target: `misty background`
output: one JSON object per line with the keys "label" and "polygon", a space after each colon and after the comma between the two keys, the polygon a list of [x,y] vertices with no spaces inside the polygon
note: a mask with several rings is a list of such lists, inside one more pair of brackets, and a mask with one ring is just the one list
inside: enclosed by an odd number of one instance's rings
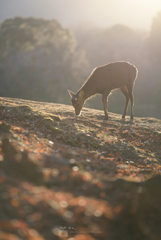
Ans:
{"label": "misty background", "polygon": [[[150,1],[140,0],[131,1],[125,0],[56,0],[16,0],[12,1],[8,0],[0,0],[0,96],[11,97],[42,101],[55,102],[70,104],[70,99],[66,89],[69,89],[76,92],[81,86],[95,67],[115,61],[127,61],[132,63],[138,68],[139,74],[135,84],[134,97],[135,104],[134,109],[135,116],[144,116],[161,118],[161,110],[160,106],[161,98],[161,8],[161,2],[157,0]],[[119,113],[123,113],[125,101],[123,94],[118,90],[114,90],[108,101],[109,111]],[[98,96],[86,102],[85,106],[99,109],[103,109],[101,98],[102,97]]]}

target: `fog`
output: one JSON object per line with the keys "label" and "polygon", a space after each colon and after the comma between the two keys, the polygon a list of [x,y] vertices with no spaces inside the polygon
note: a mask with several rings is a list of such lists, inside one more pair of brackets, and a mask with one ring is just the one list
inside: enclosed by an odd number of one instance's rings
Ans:
{"label": "fog", "polygon": [[[138,69],[139,73],[134,92],[135,104],[135,116],[148,116],[161,118],[161,111],[160,107],[161,97],[161,70],[160,66],[161,58],[161,50],[160,46],[161,38],[161,1],[153,0],[154,1],[138,0],[133,1],[125,0],[41,0],[0,0],[0,73],[1,79],[0,86],[0,96],[21,98],[42,101],[56,102],[70,104],[70,99],[66,89],[77,91],[81,86],[95,67],[116,61],[128,61],[135,65]],[[125,100],[123,95],[117,91],[115,91],[109,98],[109,111],[118,113],[122,113]],[[86,107],[102,109],[101,98],[97,97],[86,102]]]}
{"label": "fog", "polygon": [[161,0],[137,0],[133,1],[125,0],[64,0],[0,0],[0,21],[17,16],[26,17],[33,17],[49,19],[56,19],[64,26],[70,27],[77,24],[81,22],[90,22],[97,26],[102,27],[109,27],[116,24],[121,24],[126,25],[133,28],[142,29],[150,29],[152,19],[161,8]]}

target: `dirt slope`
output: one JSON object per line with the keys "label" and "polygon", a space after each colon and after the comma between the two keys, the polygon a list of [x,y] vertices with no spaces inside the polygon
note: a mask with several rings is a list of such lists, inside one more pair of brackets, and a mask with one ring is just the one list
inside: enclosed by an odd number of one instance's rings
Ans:
{"label": "dirt slope", "polygon": [[161,179],[160,175],[161,169],[161,120],[153,118],[135,118],[133,123],[129,122],[127,117],[125,122],[121,122],[121,115],[111,113],[108,121],[103,120],[103,111],[84,108],[81,116],[75,117],[73,107],[65,105],[7,98],[0,98],[0,135],[1,139],[0,158],[0,239],[7,240],[11,239],[38,240],[52,240],[63,239],[78,240],[149,239],[161,239],[161,231],[160,227],[161,217]]}

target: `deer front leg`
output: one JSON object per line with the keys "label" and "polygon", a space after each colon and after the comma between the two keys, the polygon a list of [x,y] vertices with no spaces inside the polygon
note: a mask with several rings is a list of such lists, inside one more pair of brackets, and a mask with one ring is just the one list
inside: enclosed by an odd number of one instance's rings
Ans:
{"label": "deer front leg", "polygon": [[102,98],[103,108],[104,106],[105,119],[108,120],[108,114],[107,101],[108,95],[111,93],[109,92],[105,94],[103,94]]}
{"label": "deer front leg", "polygon": [[134,116],[133,111],[133,107],[134,103],[132,102],[134,102],[133,97],[133,93],[131,97],[130,96],[131,104],[131,121],[133,121]]}
{"label": "deer front leg", "polygon": [[120,88],[120,89],[124,95],[126,99],[125,107],[124,112],[122,118],[124,120],[126,115],[129,102],[129,93],[126,87],[124,86]]}
{"label": "deer front leg", "polygon": [[134,101],[133,90],[133,86],[128,86],[128,90],[131,104],[131,121],[133,121],[133,109]]}

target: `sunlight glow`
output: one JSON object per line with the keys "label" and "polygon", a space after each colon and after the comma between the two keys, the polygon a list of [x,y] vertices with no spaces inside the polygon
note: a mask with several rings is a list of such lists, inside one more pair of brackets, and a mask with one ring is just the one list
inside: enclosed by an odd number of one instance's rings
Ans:
{"label": "sunlight glow", "polygon": [[14,0],[14,4],[9,0],[4,1],[0,2],[0,22],[9,17],[21,16],[26,17],[33,17],[51,19],[56,19],[64,25],[70,27],[76,25],[81,22],[91,22],[97,26],[108,27],[115,24],[122,24],[127,25],[130,27],[142,29],[148,29],[151,27],[152,19],[156,16],[157,12],[161,11],[161,0],[134,0],[136,1],[128,0],[68,0],[30,0],[26,1],[18,0]]}

